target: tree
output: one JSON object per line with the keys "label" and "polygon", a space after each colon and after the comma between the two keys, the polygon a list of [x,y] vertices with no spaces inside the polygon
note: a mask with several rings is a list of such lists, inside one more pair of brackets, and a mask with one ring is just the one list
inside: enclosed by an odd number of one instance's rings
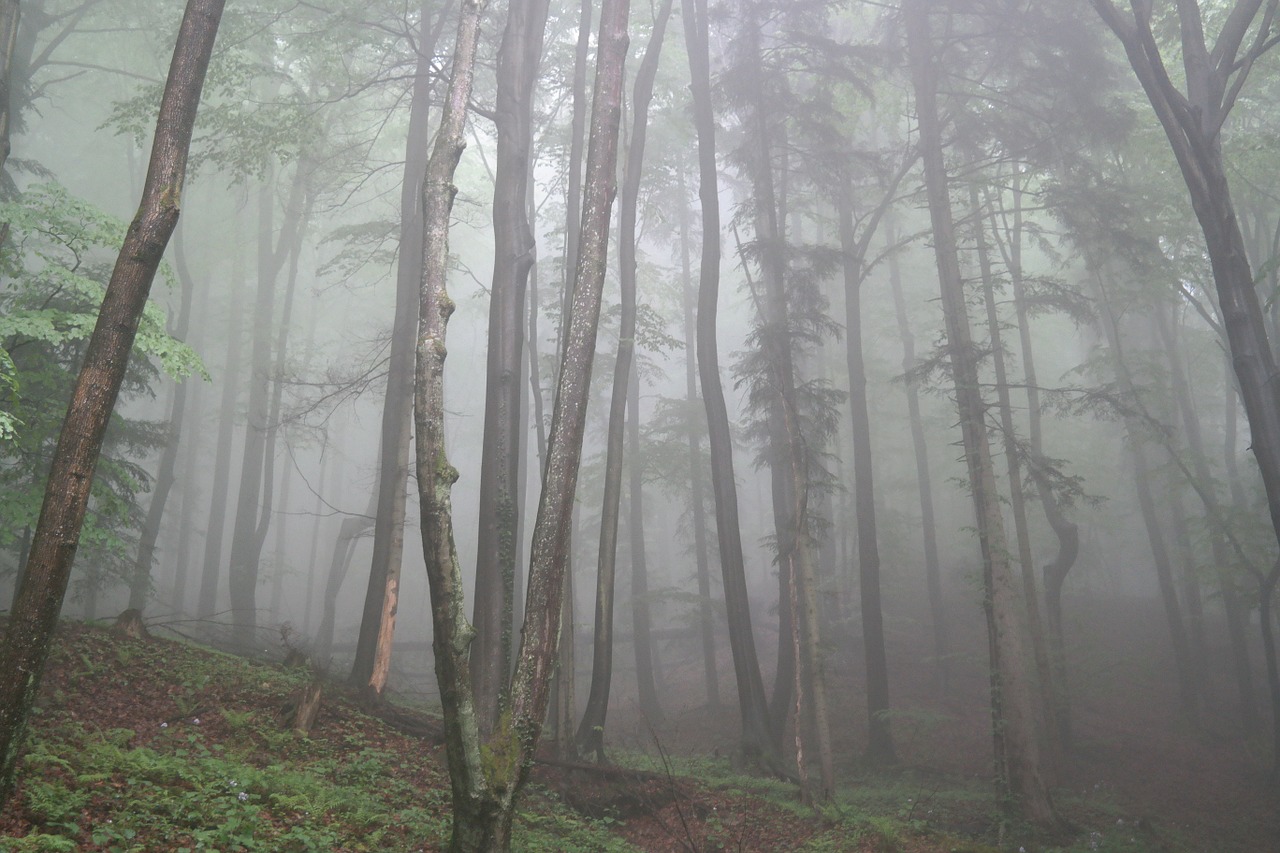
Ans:
{"label": "tree", "polygon": [[613,198],[629,4],[624,0],[610,0],[602,6],[576,283],[567,324],[548,445],[542,494],[533,532],[525,624],[510,690],[510,704],[490,737],[480,734],[471,673],[470,646],[475,632],[466,620],[461,570],[453,541],[450,490],[458,475],[446,458],[443,446],[445,329],[454,305],[445,290],[449,215],[455,191],[451,179],[463,149],[463,125],[470,94],[482,2],[463,2],[447,99],[424,183],[424,264],[421,296],[415,402],[418,485],[422,511],[423,544],[431,595],[436,672],[441,691],[453,801],[452,850],[508,850],[515,800],[528,775],[544,722],[560,634],[561,600],[607,255],[609,215]]}
{"label": "tree", "polygon": [[476,577],[475,624],[477,634],[472,653],[480,724],[485,732],[493,731],[505,699],[502,689],[510,674],[520,512],[521,418],[524,390],[522,371],[528,279],[535,257],[534,237],[527,216],[527,195],[531,172],[534,88],[541,63],[549,0],[510,4],[498,57],[497,88],[494,119],[497,136],[493,208],[495,247],[490,303]]}
{"label": "tree", "polygon": [[775,769],[779,762],[769,727],[768,707],[756,652],[745,576],[731,436],[719,365],[717,323],[720,275],[720,215],[714,115],[712,107],[707,3],[703,0],[692,0],[682,6],[686,48],[689,59],[699,166],[699,192],[703,236],[699,277],[696,344],[699,379],[707,418],[716,524],[730,640],[739,699],[742,753],[747,760]]}
{"label": "tree", "polygon": [[[618,532],[622,486],[624,430],[636,343],[636,274],[637,211],[644,159],[649,108],[671,2],[665,0],[658,12],[651,37],[635,80],[633,132],[624,171],[620,216],[620,251],[621,311],[618,351],[615,363],[609,413],[604,491],[598,563],[592,674],[587,704],[576,737],[580,753],[594,752],[603,761],[604,728],[612,675],[613,620]],[[652,688],[652,667],[648,668],[649,684],[641,684],[642,695]],[[649,640],[637,634],[634,639],[637,650]],[[637,557],[633,538],[632,571],[636,571]],[[654,710],[653,701],[644,703],[646,712]],[[639,414],[633,405],[630,415],[634,422]],[[632,491],[633,503],[639,493]]]}
{"label": "tree", "polygon": [[[374,513],[373,552],[362,620],[350,680],[353,686],[366,690],[370,698],[380,698],[387,680],[403,550],[412,410],[414,348],[417,335],[417,297],[421,279],[421,186],[429,144],[429,111],[433,82],[431,66],[447,9],[441,9],[432,17],[432,4],[424,1],[419,18],[418,53],[411,94],[404,172],[400,200],[401,221],[396,280],[396,297],[381,428],[377,506]],[[327,623],[332,634],[332,619]]]}
{"label": "tree", "polygon": [[27,721],[38,688],[77,547],[98,456],[152,282],[178,218],[188,152],[197,109],[223,7],[223,0],[189,0],[178,35],[157,120],[150,164],[139,210],[127,232],[64,420],[30,554],[5,633],[0,661],[0,804],[10,796]]}
{"label": "tree", "polygon": [[1012,809],[1039,828],[1053,829],[1059,822],[1040,768],[1038,733],[1025,650],[1025,631],[1016,583],[1012,573],[985,421],[985,407],[978,380],[978,352],[972,339],[959,264],[937,98],[937,59],[934,54],[929,4],[921,0],[903,0],[908,57],[919,125],[919,141],[945,320],[948,353],[983,564],[984,599],[991,653],[992,711],[998,774]]}
{"label": "tree", "polygon": [[[1273,531],[1280,542],[1280,378],[1230,186],[1222,148],[1223,129],[1258,59],[1277,43],[1272,33],[1278,0],[1238,0],[1214,18],[1222,24],[1210,46],[1200,2],[1193,0],[1178,1],[1176,34],[1183,61],[1184,90],[1171,77],[1154,30],[1151,4],[1134,2],[1131,14],[1122,13],[1111,0],[1090,0],[1098,15],[1118,38],[1174,153],[1205,240],[1227,342],[1250,429],[1252,450],[1261,475]],[[1271,599],[1280,577],[1280,560],[1260,580],[1264,649],[1267,653],[1273,710],[1273,775],[1280,775],[1280,682],[1271,635]]]}

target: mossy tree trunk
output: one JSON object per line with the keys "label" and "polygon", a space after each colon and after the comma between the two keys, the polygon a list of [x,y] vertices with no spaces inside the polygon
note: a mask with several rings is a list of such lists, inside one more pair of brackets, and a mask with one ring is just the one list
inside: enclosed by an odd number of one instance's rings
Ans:
{"label": "mossy tree trunk", "polygon": [[445,331],[454,306],[446,290],[449,218],[456,189],[451,182],[464,146],[463,135],[484,0],[463,0],[448,92],[423,186],[424,245],[415,395],[418,485],[421,504],[423,545],[431,596],[436,672],[441,692],[453,802],[452,851],[509,850],[515,799],[526,778],[541,735],[560,639],[561,600],[607,256],[609,218],[614,192],[623,73],[627,44],[628,0],[606,0],[602,9],[579,255],[549,436],[542,495],[533,534],[525,624],[510,691],[510,704],[487,739],[481,737],[472,679],[470,651],[475,632],[467,620],[462,575],[454,542],[450,492],[457,475],[446,457],[444,443],[444,393]]}

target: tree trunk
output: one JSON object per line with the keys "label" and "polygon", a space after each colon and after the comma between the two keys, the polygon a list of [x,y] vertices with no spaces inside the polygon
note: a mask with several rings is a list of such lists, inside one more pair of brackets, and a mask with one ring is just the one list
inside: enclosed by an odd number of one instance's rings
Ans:
{"label": "tree trunk", "polygon": [[[780,619],[780,646],[775,689],[770,708],[775,739],[781,741],[788,708],[795,697],[797,760],[804,781],[802,733],[811,717],[820,767],[819,787],[815,791],[804,783],[802,796],[823,802],[831,796],[834,785],[811,551],[808,517],[809,489],[809,452],[799,410],[787,278],[785,211],[780,210],[773,171],[773,130],[761,80],[747,108],[749,170],[754,200],[757,255],[761,272],[762,293],[758,298],[762,329],[761,346],[765,353],[768,388],[770,461],[781,602],[791,601],[790,620]],[[747,11],[742,38],[747,39],[746,63],[759,69],[763,63],[762,27],[753,5]],[[813,704],[806,709],[805,697]]]}
{"label": "tree trunk", "polygon": [[[901,267],[897,252],[890,250],[887,261],[896,321],[903,348],[902,368],[907,380],[904,384],[908,408],[908,420],[912,441],[921,516],[921,535],[924,554],[926,587],[930,610],[933,645],[933,664],[939,695],[949,695],[950,649],[948,640],[940,570],[928,448],[921,413],[917,383],[910,378],[917,366],[914,341],[907,314],[901,279]],[[891,217],[886,224],[886,241],[891,248],[899,241],[895,225]]]}
{"label": "tree trunk", "polygon": [[976,185],[970,185],[969,199],[974,219],[974,233],[985,307],[1009,489],[1009,502],[1014,521],[1018,561],[1029,636],[1035,662],[1040,701],[1041,727],[1050,755],[1049,763],[1054,772],[1061,763],[1063,744],[1058,740],[1059,727],[1055,719],[1056,694],[1041,615],[1024,493],[1022,471],[999,319],[994,292],[994,276],[986,235],[986,224]]}
{"label": "tree trunk", "polygon": [[657,668],[651,631],[651,615],[647,558],[646,554],[643,495],[643,470],[639,407],[640,383],[638,371],[632,369],[629,381],[628,408],[629,519],[628,524],[631,577],[631,602],[633,622],[633,649],[635,657],[639,707],[649,724],[655,728],[662,725],[664,717],[659,699]]}
{"label": "tree trunk", "polygon": [[1009,562],[1004,524],[1000,509],[977,371],[978,353],[972,341],[956,245],[937,100],[938,75],[929,20],[929,4],[922,0],[904,0],[907,46],[919,126],[919,135],[946,328],[946,334],[967,467],[984,567],[985,604],[992,657],[993,705],[997,756],[1002,757],[1001,782],[1013,811],[1040,829],[1056,829],[1060,823],[1041,772],[1032,687],[1027,669],[1023,610]]}
{"label": "tree trunk", "polygon": [[482,752],[470,671],[470,645],[475,633],[465,619],[461,572],[453,542],[450,489],[458,474],[447,462],[443,447],[445,330],[453,305],[445,290],[449,215],[456,189],[450,183],[463,147],[463,124],[470,93],[481,4],[464,1],[448,96],[424,184],[424,261],[415,403],[418,479],[422,507],[424,552],[431,590],[436,670],[441,689],[453,799],[452,850],[502,850],[509,849],[514,800],[526,778],[543,726],[559,637],[562,591],[606,261],[609,215],[613,194],[628,9],[626,0],[603,4],[582,224],[582,242],[552,420],[542,496],[534,529],[525,624],[512,687],[511,703]]}
{"label": "tree trunk", "polygon": [[1079,552],[1079,533],[1077,525],[1068,518],[1047,474],[1042,435],[1042,417],[1029,316],[1022,269],[1022,193],[1020,181],[1015,176],[1013,222],[1006,229],[1006,240],[1000,240],[1000,228],[993,222],[992,230],[1003,253],[1010,277],[1019,334],[1024,383],[1027,387],[1029,472],[1035,484],[1045,516],[1058,541],[1058,550],[1052,562],[1043,568],[1046,612],[1046,642],[1053,687],[1053,719],[1057,726],[1057,737],[1062,749],[1069,750],[1072,744],[1071,704],[1067,674],[1062,619],[1062,592],[1067,575],[1075,563]]}
{"label": "tree trunk", "polygon": [[[165,440],[148,510],[141,533],[130,586],[129,609],[144,610],[152,590],[152,571],[157,540],[169,494],[174,484],[178,452],[188,393],[187,381],[178,381],[174,388]],[[189,328],[194,284],[187,267],[182,249],[182,236],[179,232],[176,244],[180,288],[180,306],[169,332],[177,340],[185,340]]]}
{"label": "tree trunk", "polygon": [[245,283],[242,254],[238,249],[233,253],[226,336],[227,348],[218,414],[218,431],[205,544],[196,613],[200,618],[212,618],[217,609],[219,580],[223,565],[222,559],[229,494],[233,439],[239,394],[243,346],[243,294]]}
{"label": "tree trunk", "polygon": [[[694,552],[699,600],[699,622],[707,703],[710,708],[718,709],[721,705],[715,638],[715,619],[711,588],[705,503],[704,460],[701,452],[699,422],[695,415],[697,400],[697,374],[695,316],[696,295],[693,288],[691,261],[690,217],[687,205],[680,204],[679,217],[681,249],[681,275],[685,349],[687,438],[689,454],[691,524],[694,541]],[[682,196],[685,187],[684,174],[680,172]]]}
{"label": "tree trunk", "polygon": [[495,251],[490,303],[482,463],[480,475],[479,513],[474,620],[476,638],[472,648],[472,670],[481,731],[492,733],[506,700],[505,687],[511,668],[514,591],[518,552],[521,410],[525,390],[522,378],[527,281],[534,257],[534,237],[527,216],[527,195],[531,165],[533,92],[541,61],[548,6],[547,0],[510,4],[498,59],[495,122],[497,139],[493,210]]}
{"label": "tree trunk", "polygon": [[1162,311],[1157,314],[1157,326],[1170,369],[1169,377],[1180,415],[1198,488],[1209,521],[1210,553],[1226,613],[1231,650],[1232,670],[1236,685],[1242,724],[1249,731],[1256,730],[1258,723],[1251,665],[1241,617],[1229,574],[1229,568],[1233,562],[1221,525],[1222,514],[1214,479],[1209,464],[1199,418],[1192,401],[1191,390],[1168,316]]}
{"label": "tree trunk", "polygon": [[374,526],[373,514],[377,505],[377,489],[370,497],[365,515],[344,517],[340,524],[334,545],[323,593],[321,618],[314,642],[314,657],[322,666],[327,665],[333,642],[336,619],[336,603],[339,592],[349,570],[354,548],[358,540]]}
{"label": "tree trunk", "polygon": [[890,696],[881,599],[880,558],[877,540],[873,455],[861,317],[862,256],[855,237],[851,191],[847,189],[839,195],[839,236],[843,262],[846,314],[846,362],[850,390],[849,401],[853,442],[854,489],[857,532],[861,615],[867,685],[868,737],[865,758],[875,767],[896,762],[889,716]]}
{"label": "tree trunk", "polygon": [[696,343],[699,375],[707,420],[717,532],[731,648],[738,691],[742,730],[741,744],[744,758],[767,767],[778,767],[777,750],[770,733],[768,709],[755,648],[743,558],[730,430],[719,367],[716,333],[720,272],[720,225],[718,179],[715,144],[715,125],[711,101],[707,3],[703,0],[691,0],[681,7],[689,59],[699,162],[699,189],[703,242],[700,268]]}
{"label": "tree trunk", "polygon": [[248,420],[240,477],[228,572],[232,622],[236,630],[236,642],[247,649],[256,647],[257,615],[256,593],[261,549],[260,526],[264,471],[274,461],[266,457],[269,429],[269,396],[272,346],[271,331],[275,307],[276,280],[298,227],[304,172],[299,162],[286,205],[286,214],[279,241],[273,245],[274,195],[269,181],[260,189],[258,199],[257,289],[252,327]]}
{"label": "tree trunk", "polygon": [[[604,762],[603,738],[612,673],[614,602],[616,597],[616,569],[627,400],[635,355],[636,313],[636,220],[643,166],[648,113],[671,2],[665,0],[655,20],[650,42],[636,74],[633,101],[633,133],[625,165],[620,207],[619,244],[621,295],[621,310],[618,351],[613,374],[607,438],[604,491],[599,547],[592,672],[587,704],[576,737],[579,753],[595,752],[598,760]],[[651,665],[648,672],[649,685],[640,684],[642,693],[653,685]],[[638,656],[642,640],[638,635],[634,638]],[[657,703],[654,696],[647,711]],[[632,554],[634,573],[636,555]],[[632,411],[633,421],[639,413]]]}
{"label": "tree trunk", "polygon": [[0,806],[9,799],[29,713],[37,693],[72,566],[88,502],[90,488],[106,428],[120,388],[139,323],[158,266],[178,218],[189,145],[200,95],[222,12],[223,0],[189,0],[179,31],[159,111],[148,174],[140,207],[126,234],[69,405],[52,462],[44,502],[15,604],[5,631],[0,662]]}
{"label": "tree trunk", "polygon": [[411,430],[414,350],[417,336],[417,296],[421,279],[422,243],[421,185],[430,138],[428,122],[433,76],[430,69],[445,14],[442,8],[435,23],[432,14],[435,4],[429,0],[422,5],[419,20],[418,58],[412,88],[400,204],[401,217],[395,301],[381,429],[377,505],[373,523],[373,551],[356,652],[349,683],[375,702],[381,698],[389,665],[403,549]]}
{"label": "tree trunk", "polygon": [[[1188,720],[1195,721],[1198,713],[1197,691],[1191,660],[1191,654],[1167,546],[1160,524],[1152,491],[1150,467],[1147,459],[1145,425],[1134,415],[1124,419],[1135,471],[1135,487],[1144,524],[1150,545],[1160,595],[1169,631],[1178,677],[1178,686],[1182,712]],[[1099,289],[1103,330],[1109,346],[1120,391],[1128,400],[1137,400],[1137,393],[1121,345],[1121,337],[1101,275],[1095,275],[1095,281]]]}

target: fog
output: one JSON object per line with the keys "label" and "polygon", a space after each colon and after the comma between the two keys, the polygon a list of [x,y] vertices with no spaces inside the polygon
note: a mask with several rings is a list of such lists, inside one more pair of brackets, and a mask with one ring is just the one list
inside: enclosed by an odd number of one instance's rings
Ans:
{"label": "fog", "polygon": [[[409,139],[417,45],[427,42],[416,3],[263,2],[228,7],[200,110],[180,222],[151,298],[196,357],[181,385],[146,351],[136,352],[106,448],[63,615],[102,621],[137,606],[150,627],[275,661],[296,648],[336,680],[352,671],[373,562],[377,498],[398,272],[421,261],[401,251],[406,151],[425,157],[447,83],[454,17],[430,3],[427,132]],[[1236,726],[1242,695],[1264,707],[1259,583],[1276,550],[1245,411],[1238,397],[1210,257],[1175,160],[1117,45],[1100,23],[1047,8],[1020,18],[975,5],[936,22],[934,63],[948,194],[997,500],[1017,594],[1033,597],[1032,630],[1055,632],[1043,585],[1062,554],[1054,511],[1078,530],[1078,551],[1061,580],[1066,680],[1094,665],[1099,647],[1077,645],[1097,608],[1132,607],[1161,641],[1161,691],[1174,703],[1181,689]],[[804,451],[801,534],[814,566],[819,656],[860,708],[867,644],[888,647],[890,685],[984,667],[984,564],[946,321],[908,52],[898,11],[869,4],[782,4],[762,27],[765,49],[751,65],[742,10],[713,8],[710,37],[721,222],[718,337],[751,620],[766,689],[791,643],[785,520],[795,510],[782,438]],[[8,607],[30,545],[50,455],[101,286],[142,190],[155,111],[181,3],[49,0],[25,8],[15,53],[4,217],[8,230],[0,313],[16,384],[1,405],[16,418],[15,437],[0,443],[0,600]],[[687,393],[703,237],[688,60],[677,8],[667,29],[650,110],[636,218],[638,452],[623,441],[611,706],[632,728],[604,740],[639,744],[636,641],[653,648],[658,702],[669,720],[711,701],[737,708],[704,407]],[[505,3],[487,17],[451,223],[445,421],[457,554],[472,607],[479,542],[499,151],[495,81]],[[519,630],[559,353],[568,253],[577,4],[553,2],[533,93],[528,207],[535,250],[524,307],[518,434],[515,638]],[[611,392],[620,338],[619,207],[616,200],[571,544],[573,663],[579,716],[589,689]],[[1273,122],[1266,99],[1241,99],[1222,131],[1231,185],[1269,329],[1275,325],[1276,172],[1267,159]],[[410,451],[389,693],[438,702],[417,480]],[[874,519],[859,521],[848,348],[859,338],[868,406]],[[633,10],[618,178],[635,136],[634,74],[652,36],[654,10],[642,3]],[[635,636],[631,477],[641,477],[649,636]],[[875,535],[882,637],[868,636],[862,529]],[[767,236],[756,142],[765,133],[776,237]],[[784,339],[796,395],[778,408],[777,340]],[[254,612],[239,612],[230,577],[250,577]],[[769,314],[773,257],[789,319]],[[158,511],[153,558],[138,570],[138,549]],[[61,310],[47,335],[19,320]],[[1274,90],[1275,68],[1259,66],[1250,85]],[[848,330],[848,299],[860,307],[860,335]],[[168,444],[172,489],[160,489]],[[699,594],[699,541],[709,596]],[[842,248],[841,205],[853,230]]]}

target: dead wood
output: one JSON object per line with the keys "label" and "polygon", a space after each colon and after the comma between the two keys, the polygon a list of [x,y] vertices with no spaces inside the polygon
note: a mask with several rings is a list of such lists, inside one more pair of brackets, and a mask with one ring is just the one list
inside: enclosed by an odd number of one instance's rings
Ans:
{"label": "dead wood", "polygon": [[135,608],[131,608],[122,612],[116,619],[112,631],[119,636],[140,640],[147,640],[151,638],[143,620],[141,612]]}
{"label": "dead wood", "polygon": [[278,719],[282,727],[290,728],[306,736],[313,727],[321,708],[323,697],[323,684],[319,681],[314,681],[299,690],[297,694],[287,702],[278,714]]}

